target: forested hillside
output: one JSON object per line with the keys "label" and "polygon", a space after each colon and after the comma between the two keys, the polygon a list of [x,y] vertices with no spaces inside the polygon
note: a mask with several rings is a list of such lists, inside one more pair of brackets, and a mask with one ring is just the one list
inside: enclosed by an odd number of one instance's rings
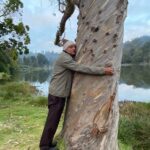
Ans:
{"label": "forested hillside", "polygon": [[150,36],[142,36],[144,37],[137,38],[129,42],[126,42],[124,45],[123,54],[122,63],[137,63],[135,64],[144,63],[149,64],[150,62]]}

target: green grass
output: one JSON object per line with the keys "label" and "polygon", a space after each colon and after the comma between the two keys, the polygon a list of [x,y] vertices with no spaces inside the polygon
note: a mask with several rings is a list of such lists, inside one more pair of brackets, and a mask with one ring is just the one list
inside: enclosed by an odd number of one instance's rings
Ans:
{"label": "green grass", "polygon": [[42,129],[46,115],[46,111],[47,111],[46,107],[35,107],[33,102],[37,99],[37,101],[36,105],[37,105],[39,101],[45,101],[43,102],[46,106],[46,98],[44,97],[40,97],[36,96],[37,92],[37,90],[32,86],[28,83],[24,82],[15,83],[17,82],[9,82],[11,83],[7,83],[0,86],[0,110],[1,108],[0,115],[0,149],[5,150],[10,149],[8,150],[13,150],[34,149],[38,149],[38,143]]}
{"label": "green grass", "polygon": [[[19,105],[14,105],[7,108],[1,109],[0,114],[0,128],[1,126],[0,133],[0,149],[6,150],[4,149],[15,150],[25,150],[30,149],[37,150],[40,139],[41,134],[43,129],[47,113],[47,109],[48,108],[44,107],[25,105],[21,106],[23,105],[17,104]],[[62,126],[62,121],[61,121],[58,128],[56,135],[59,140],[59,142],[58,146],[62,148],[63,140],[58,138],[58,134],[61,130]]]}
{"label": "green grass", "polygon": [[4,72],[0,72],[0,81],[3,80],[10,80],[10,75]]}
{"label": "green grass", "polygon": [[133,150],[131,145],[129,145],[122,143],[119,139],[118,144],[119,142],[119,150]]}
{"label": "green grass", "polygon": [[[0,87],[0,141],[0,150],[26,150],[28,149],[32,150],[36,150],[40,149],[38,147],[40,139],[45,122],[47,114],[48,109],[47,108],[47,97],[39,96],[37,96],[37,90],[27,82],[11,82],[9,83],[1,84]],[[63,118],[63,114],[61,120],[55,136],[58,140],[59,136],[58,135],[62,128]],[[59,139],[60,142],[58,144],[59,148],[62,148],[63,140]]]}
{"label": "green grass", "polygon": [[150,103],[132,102],[125,102],[120,108],[120,117],[119,128],[119,132],[118,136],[121,142],[125,144],[125,145],[129,145],[133,147],[131,148],[134,150],[149,150],[150,148]]}
{"label": "green grass", "polygon": [[[38,92],[35,87],[31,86],[29,83],[25,82],[8,82],[0,85],[0,150],[38,150],[38,147],[41,135],[43,129],[47,114],[48,109],[47,108],[47,97],[37,96]],[[150,118],[149,120],[150,112],[150,103],[136,103],[128,102],[126,103],[120,104],[120,111],[119,134],[118,133],[119,140],[119,146],[120,150],[148,150],[150,145],[149,140],[150,142]],[[58,142],[58,146],[60,150],[66,150],[65,145],[63,139],[59,138],[59,134],[62,128],[63,122],[64,114],[63,114],[56,133],[55,138]]]}
{"label": "green grass", "polygon": [[[45,115],[47,110],[43,107],[36,107],[27,105],[23,105],[23,106],[19,104],[20,105],[11,105],[7,108],[1,109],[0,116],[0,118],[3,118],[0,121],[1,130],[0,131],[0,141],[1,149],[17,150],[21,149],[20,150],[32,148],[33,149],[38,149],[38,143],[40,135],[42,131],[43,124],[45,119]],[[5,112],[8,112],[8,114],[5,114]],[[1,117],[1,116],[5,116],[6,117]]]}

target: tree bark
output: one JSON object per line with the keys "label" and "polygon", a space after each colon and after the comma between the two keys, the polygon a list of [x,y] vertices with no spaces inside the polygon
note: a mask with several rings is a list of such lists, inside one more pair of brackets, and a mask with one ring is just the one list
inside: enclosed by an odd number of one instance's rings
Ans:
{"label": "tree bark", "polygon": [[115,72],[113,76],[88,75],[79,73],[75,73],[73,81],[71,93],[70,98],[68,101],[62,133],[64,139],[68,150],[117,150],[118,148],[117,136],[118,132],[119,109],[118,106],[118,83],[120,74],[122,54],[124,21],[126,16],[127,8],[127,0],[81,0],[79,5],[78,28],[77,38],[76,41],[77,45],[77,49],[76,62],[92,66],[111,66],[114,68]]}

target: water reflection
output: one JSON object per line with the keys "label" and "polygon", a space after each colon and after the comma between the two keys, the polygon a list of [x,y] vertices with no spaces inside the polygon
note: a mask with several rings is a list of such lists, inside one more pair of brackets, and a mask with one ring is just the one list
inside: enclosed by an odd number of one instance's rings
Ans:
{"label": "water reflection", "polygon": [[126,84],[119,84],[118,92],[119,94],[119,100],[126,100],[137,101],[141,101],[150,102],[150,87],[149,89],[141,88],[136,88],[135,86]]}
{"label": "water reflection", "polygon": [[[128,66],[126,67],[122,67],[121,72],[120,82],[119,87],[119,100],[126,100],[145,101],[150,101],[150,66]],[[47,97],[49,83],[51,76],[51,71],[49,70],[41,70],[43,71],[29,72],[28,73],[20,72],[15,74],[14,79],[16,81],[28,81],[33,85],[37,87],[38,89],[42,91],[42,95],[46,95]]]}
{"label": "water reflection", "polygon": [[13,75],[13,80],[18,81],[26,81],[33,82],[37,82],[43,84],[41,83],[48,82],[50,80],[51,76],[51,71],[49,70],[39,70],[41,71],[29,72],[24,73],[26,72],[19,72],[15,73],[14,77]]}
{"label": "water reflection", "polygon": [[27,72],[15,72],[14,77],[13,75],[13,80],[16,81],[26,81],[30,82],[33,86],[36,86],[39,91],[42,91],[38,93],[41,95],[47,96],[48,94],[49,80],[50,82],[51,76],[51,70],[39,70],[41,71]]}
{"label": "water reflection", "polygon": [[146,88],[146,89],[150,88],[150,66],[145,66],[131,65],[133,66],[123,67],[122,66],[121,72],[120,83],[124,83],[128,85],[133,85],[135,87]]}

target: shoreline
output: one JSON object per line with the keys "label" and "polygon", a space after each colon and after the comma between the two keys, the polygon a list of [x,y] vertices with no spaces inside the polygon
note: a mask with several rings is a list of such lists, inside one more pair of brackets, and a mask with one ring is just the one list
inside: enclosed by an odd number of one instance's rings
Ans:
{"label": "shoreline", "polygon": [[126,64],[121,64],[121,67],[128,66],[150,66],[150,64],[148,63],[141,63],[137,64],[129,63],[124,63]]}

